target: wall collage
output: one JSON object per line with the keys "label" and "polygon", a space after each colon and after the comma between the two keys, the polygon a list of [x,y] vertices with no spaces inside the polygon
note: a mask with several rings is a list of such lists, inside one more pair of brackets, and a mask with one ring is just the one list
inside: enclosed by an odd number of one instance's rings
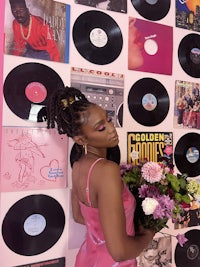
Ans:
{"label": "wall collage", "polygon": [[[58,135],[55,129],[46,129],[46,105],[48,97],[59,86],[73,86],[81,90],[89,100],[102,106],[112,118],[119,136],[119,146],[112,156],[122,162],[137,164],[143,159],[158,162],[160,157],[165,157],[173,164],[175,173],[186,173],[200,183],[200,5],[200,0],[81,0],[4,0],[1,5],[2,19],[1,34],[3,50],[2,57],[2,84],[1,167],[0,190],[0,223],[1,227],[0,244],[0,262],[2,267],[29,267],[38,266],[61,267],[74,267],[76,255],[85,235],[85,228],[75,223],[72,218],[70,194],[71,190],[71,156],[74,152],[72,140],[64,135]],[[157,233],[150,247],[138,258],[138,267],[200,267],[200,198],[190,210],[196,217],[193,224],[181,224],[174,226],[170,221],[165,235]],[[31,15],[29,25],[24,28],[22,15],[14,20],[15,12],[10,6],[25,1]],[[180,247],[174,237],[179,233],[184,234],[190,241],[186,247]]]}

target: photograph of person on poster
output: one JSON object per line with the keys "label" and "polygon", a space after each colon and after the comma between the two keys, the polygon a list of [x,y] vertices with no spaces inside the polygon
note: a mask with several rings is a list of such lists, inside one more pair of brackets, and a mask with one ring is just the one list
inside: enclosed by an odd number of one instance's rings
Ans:
{"label": "photograph of person on poster", "polygon": [[55,61],[60,62],[60,56],[56,42],[54,39],[53,32],[49,24],[46,23],[41,17],[31,14],[26,4],[25,0],[9,0],[12,13],[14,17],[13,24],[13,33],[14,37],[12,51],[12,55],[34,58]]}

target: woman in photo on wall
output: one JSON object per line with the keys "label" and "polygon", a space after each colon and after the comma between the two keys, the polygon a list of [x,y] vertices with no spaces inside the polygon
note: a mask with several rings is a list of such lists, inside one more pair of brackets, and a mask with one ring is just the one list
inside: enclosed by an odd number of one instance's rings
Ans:
{"label": "woman in photo on wall", "polygon": [[145,229],[141,227],[139,232],[135,233],[133,222],[136,203],[132,194],[121,178],[119,165],[113,161],[106,159],[107,149],[116,147],[119,142],[118,135],[111,119],[101,107],[91,102],[77,89],[66,87],[55,91],[50,97],[47,106],[47,128],[57,128],[59,134],[65,134],[73,139],[76,145],[77,151],[77,158],[72,167],[72,209],[75,222],[85,225],[87,230],[86,238],[81,247],[76,258],[76,267],[137,267],[136,257],[151,243],[155,233],[149,229]]}

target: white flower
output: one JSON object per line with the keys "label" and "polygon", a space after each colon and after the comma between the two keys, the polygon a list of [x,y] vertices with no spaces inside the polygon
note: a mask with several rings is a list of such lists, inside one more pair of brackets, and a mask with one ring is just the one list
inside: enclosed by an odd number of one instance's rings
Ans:
{"label": "white flower", "polygon": [[158,201],[156,199],[147,197],[142,201],[142,207],[145,214],[146,215],[154,214],[153,213],[154,211],[157,206],[158,205],[159,205]]}

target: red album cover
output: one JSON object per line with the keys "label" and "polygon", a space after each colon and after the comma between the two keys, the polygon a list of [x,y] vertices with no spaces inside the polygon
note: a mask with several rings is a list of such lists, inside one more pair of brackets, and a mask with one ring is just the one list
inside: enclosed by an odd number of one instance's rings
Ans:
{"label": "red album cover", "polygon": [[157,23],[136,18],[132,17],[129,17],[129,28],[128,57],[128,69],[131,70],[154,73],[170,75],[172,74],[172,67],[173,45],[173,27],[164,25]]}
{"label": "red album cover", "polygon": [[21,0],[13,1],[6,0],[5,13],[6,13],[5,20],[5,46],[4,50],[5,54],[52,61],[68,63],[69,61],[69,33],[70,11],[70,6],[68,5],[51,0],[41,1]]}
{"label": "red album cover", "polygon": [[1,173],[1,192],[9,192],[29,190],[34,190],[62,188],[67,187],[67,179],[68,137],[59,135],[55,129],[37,128],[11,127],[3,127],[2,132],[2,150],[5,152],[2,154]]}

